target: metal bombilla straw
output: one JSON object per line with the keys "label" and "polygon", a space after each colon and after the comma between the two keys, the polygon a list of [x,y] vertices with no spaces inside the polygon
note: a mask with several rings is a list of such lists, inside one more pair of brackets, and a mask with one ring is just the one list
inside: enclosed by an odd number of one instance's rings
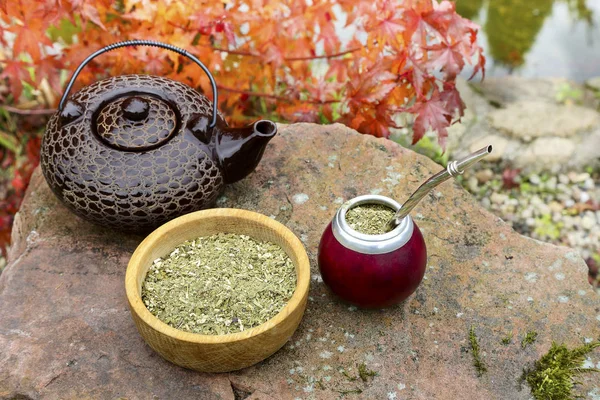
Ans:
{"label": "metal bombilla straw", "polygon": [[387,224],[388,229],[392,230],[400,224],[403,218],[407,216],[428,192],[451,177],[463,174],[465,170],[492,152],[492,145],[487,146],[461,159],[449,162],[446,169],[434,175],[420,186],[407,200],[396,213],[394,217]]}

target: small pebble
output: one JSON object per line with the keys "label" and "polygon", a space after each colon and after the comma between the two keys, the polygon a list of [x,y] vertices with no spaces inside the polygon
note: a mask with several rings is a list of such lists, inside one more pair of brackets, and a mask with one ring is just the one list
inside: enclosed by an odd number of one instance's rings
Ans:
{"label": "small pebble", "polygon": [[475,176],[478,181],[483,184],[486,183],[492,179],[493,179],[494,175],[493,171],[490,169],[484,169],[476,172]]}
{"label": "small pebble", "polygon": [[565,175],[564,174],[560,174],[558,177],[558,181],[562,184],[566,185],[570,183],[570,182],[569,178]]}
{"label": "small pebble", "polygon": [[478,181],[476,177],[474,176],[470,176],[467,182],[467,183],[469,190],[473,192],[476,192],[478,188]]}
{"label": "small pebble", "polygon": [[539,176],[535,174],[534,174],[529,177],[529,182],[535,185],[539,185],[541,182],[541,180]]}

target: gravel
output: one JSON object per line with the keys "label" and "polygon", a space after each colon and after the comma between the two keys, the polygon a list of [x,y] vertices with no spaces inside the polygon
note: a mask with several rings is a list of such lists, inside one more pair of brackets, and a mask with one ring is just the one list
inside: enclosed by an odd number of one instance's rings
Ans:
{"label": "gravel", "polygon": [[576,249],[589,266],[589,282],[600,291],[600,278],[597,267],[600,263],[600,171],[572,172],[557,175],[545,174],[532,174],[528,176],[517,175],[512,178],[496,164],[482,164],[479,169],[467,171],[459,180],[466,189],[473,194],[484,207],[512,225],[515,230],[524,235],[543,241],[566,246]]}

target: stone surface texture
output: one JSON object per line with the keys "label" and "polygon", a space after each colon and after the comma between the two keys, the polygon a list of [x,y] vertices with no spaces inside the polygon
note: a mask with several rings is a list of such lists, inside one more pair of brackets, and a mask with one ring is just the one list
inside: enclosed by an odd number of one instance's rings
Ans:
{"label": "stone surface texture", "polygon": [[[316,264],[316,250],[322,232],[342,202],[363,193],[380,193],[402,201],[439,167],[429,160],[388,141],[362,135],[340,125],[323,126],[300,124],[284,126],[267,148],[263,160],[253,175],[227,188],[217,205],[258,211],[287,225],[305,244],[311,261],[312,279],[308,306],[301,326],[286,346],[267,360],[245,370],[224,374],[203,374],[179,368],[163,360],[142,341],[130,317],[124,291],[124,276],[128,259],[142,237],[122,235],[88,223],[69,213],[54,197],[37,170],[14,227],[9,264],[0,277],[0,396],[4,399],[285,399],[530,399],[529,387],[517,384],[524,368],[529,367],[549,349],[552,341],[575,346],[600,337],[600,297],[587,285],[585,264],[574,251],[527,239],[515,233],[508,225],[476,204],[475,200],[454,182],[446,182],[422,201],[412,214],[428,245],[428,269],[420,288],[403,303],[390,309],[365,311],[351,307],[334,298],[323,284]],[[476,332],[487,372],[478,378],[468,338],[471,326]],[[600,393],[597,376],[586,374],[577,390],[584,395]],[[529,330],[539,333],[536,342],[523,349],[520,342]],[[358,367],[363,364],[378,375],[361,380]],[[593,353],[588,362],[600,366],[600,352]],[[500,341],[511,334],[512,342],[505,346]]]}
{"label": "stone surface texture", "polygon": [[[467,82],[461,79],[457,83],[457,87],[467,107],[462,123],[453,125],[449,130],[448,149],[451,156],[456,157],[464,155],[469,151],[480,148],[487,143],[496,145],[491,161],[504,162],[507,166],[520,169],[526,173],[547,171],[556,172],[574,170],[600,163],[600,116],[598,99],[590,83],[585,86],[562,79],[527,79],[515,76],[497,78],[489,78],[482,82]],[[575,99],[568,97],[564,93],[578,93]]]}
{"label": "stone surface texture", "polygon": [[586,86],[592,90],[596,92],[600,92],[600,77],[595,77],[586,81]]}
{"label": "stone surface texture", "polygon": [[588,108],[577,106],[568,107],[541,101],[518,101],[510,104],[505,108],[495,110],[489,114],[491,125],[501,131],[521,140],[528,142],[534,138],[551,136],[572,137],[583,131],[591,129],[600,122],[600,114]]}

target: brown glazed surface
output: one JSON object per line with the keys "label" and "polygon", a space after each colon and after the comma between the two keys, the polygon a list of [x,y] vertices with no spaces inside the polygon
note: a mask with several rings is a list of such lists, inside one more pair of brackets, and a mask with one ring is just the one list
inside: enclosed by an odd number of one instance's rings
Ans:
{"label": "brown glazed surface", "polygon": [[266,120],[268,135],[254,135],[254,127],[230,130],[222,116],[218,115],[216,128],[208,128],[212,114],[210,101],[195,90],[181,83],[160,77],[141,75],[127,75],[106,79],[84,88],[72,96],[62,111],[53,115],[49,122],[42,142],[41,163],[43,173],[51,189],[64,204],[77,214],[93,222],[127,231],[148,231],[177,216],[212,206],[227,181],[219,154],[219,143],[225,141],[230,148],[229,158],[239,150],[231,143],[255,141],[255,153],[236,156],[254,160],[236,175],[244,177],[258,164],[266,143],[276,133],[275,125]]}

